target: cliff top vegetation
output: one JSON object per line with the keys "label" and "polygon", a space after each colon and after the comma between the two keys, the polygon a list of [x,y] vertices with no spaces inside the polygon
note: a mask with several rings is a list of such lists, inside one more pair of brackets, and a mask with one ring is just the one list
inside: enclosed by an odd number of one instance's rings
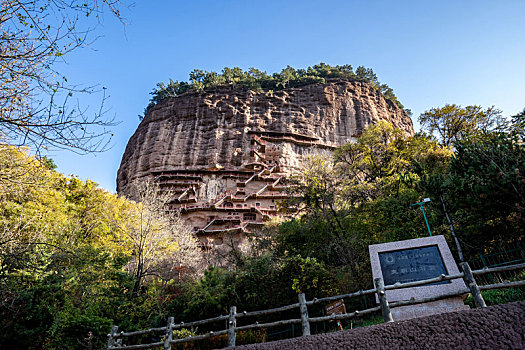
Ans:
{"label": "cliff top vegetation", "polygon": [[257,91],[268,90],[279,90],[317,83],[325,84],[328,79],[338,79],[367,82],[382,93],[387,99],[393,102],[400,108],[404,108],[395,95],[393,90],[386,84],[380,83],[376,75],[371,68],[360,66],[355,71],[351,65],[339,65],[333,66],[322,63],[303,69],[298,69],[288,66],[277,73],[270,74],[255,68],[249,68],[246,72],[238,67],[231,68],[225,67],[221,73],[204,71],[199,69],[193,70],[189,75],[189,81],[178,81],[170,79],[168,83],[158,83],[151,93],[152,97],[141,118],[153,107],[161,101],[167,98],[179,96],[187,92],[198,92],[221,86],[233,86],[237,88]]}

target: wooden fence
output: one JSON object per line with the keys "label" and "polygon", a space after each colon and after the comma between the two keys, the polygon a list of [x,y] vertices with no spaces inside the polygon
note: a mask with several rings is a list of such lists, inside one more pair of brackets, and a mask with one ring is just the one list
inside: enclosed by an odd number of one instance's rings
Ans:
{"label": "wooden fence", "polygon": [[[307,301],[303,293],[298,295],[298,303],[265,310],[238,313],[235,306],[231,306],[229,314],[208,319],[185,323],[175,323],[174,317],[168,317],[167,326],[132,332],[118,332],[118,326],[113,326],[108,342],[107,349],[143,349],[162,348],[166,350],[171,350],[174,344],[196,341],[226,334],[228,335],[228,347],[235,346],[235,338],[236,332],[245,330],[295,324],[302,324],[302,335],[310,335],[310,323],[347,319],[380,311],[385,322],[394,322],[390,310],[395,307],[418,304],[471,293],[476,308],[487,307],[481,295],[481,291],[493,289],[525,286],[525,279],[511,282],[507,281],[500,283],[479,286],[476,282],[475,276],[506,271],[511,271],[525,268],[525,263],[493,268],[488,268],[472,271],[468,263],[460,263],[461,273],[450,275],[441,275],[435,278],[407,283],[390,285],[385,286],[382,278],[374,279],[375,289],[362,290],[352,293],[321,298]],[[386,290],[414,287],[458,278],[463,278],[467,288],[454,293],[445,294],[435,297],[408,300],[389,303],[386,296]],[[359,296],[377,293],[380,305],[363,310],[342,314],[319,317],[308,317],[308,307],[341,299]],[[220,321],[227,321],[227,329],[216,331],[211,331],[205,334],[178,339],[173,339],[173,330],[197,326]],[[237,327],[237,320],[249,317],[258,317],[286,311],[292,309],[299,309],[300,318],[283,320],[265,323],[255,323]],[[148,344],[124,345],[123,341],[126,337],[150,334],[164,334],[164,340]]]}

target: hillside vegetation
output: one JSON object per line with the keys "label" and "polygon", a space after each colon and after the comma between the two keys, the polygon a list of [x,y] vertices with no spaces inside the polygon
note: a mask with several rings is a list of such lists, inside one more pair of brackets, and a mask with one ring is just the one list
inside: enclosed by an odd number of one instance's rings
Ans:
{"label": "hillside vegetation", "polygon": [[268,74],[255,68],[251,68],[245,71],[238,67],[231,68],[225,67],[221,73],[204,71],[199,69],[193,70],[189,75],[189,81],[175,81],[171,79],[167,84],[160,82],[151,93],[152,97],[141,118],[153,107],[164,99],[178,96],[187,92],[199,92],[208,89],[221,86],[234,86],[235,88],[259,91],[266,90],[281,90],[287,88],[298,87],[315,83],[323,84],[328,79],[344,79],[354,81],[361,81],[369,83],[383,94],[385,98],[393,102],[400,108],[404,108],[388,85],[380,83],[376,75],[371,68],[360,66],[354,71],[351,65],[333,66],[323,63],[304,69],[298,69],[288,66],[279,73]]}
{"label": "hillside vegetation", "polygon": [[[61,175],[54,170],[52,161],[29,156],[26,149],[3,145],[0,149],[0,347],[8,349],[103,349],[112,323],[127,331],[164,325],[168,316],[188,321],[226,314],[230,305],[236,305],[239,310],[256,310],[297,302],[297,293],[304,292],[309,299],[372,287],[367,245],[428,235],[421,212],[409,206],[428,196],[432,201],[425,206],[433,234],[445,234],[457,260],[458,250],[452,239],[440,199],[444,198],[466,260],[511,245],[523,244],[525,233],[525,151],[523,128],[525,111],[506,121],[496,109],[449,105],[427,111],[419,119],[425,130],[436,135],[422,133],[406,138],[388,123],[380,123],[366,129],[357,142],[340,147],[332,158],[308,157],[301,174],[292,179],[294,199],[281,204],[283,209],[301,209],[301,217],[284,222],[272,221],[251,237],[251,250],[231,250],[229,268],[210,266],[203,271],[195,240],[176,215],[168,215],[162,208],[168,197],[160,196],[152,183],[140,188],[141,203],[136,203],[98,189],[95,183]],[[514,290],[512,300],[523,298],[523,291]],[[204,331],[193,328],[185,333]]]}
{"label": "hillside vegetation", "polygon": [[157,306],[167,282],[177,276],[177,271],[171,271],[174,265],[184,263],[188,277],[192,275],[200,257],[195,240],[176,216],[167,216],[161,207],[164,200],[146,188],[141,188],[142,202],[136,203],[101,190],[91,181],[82,181],[74,177],[66,177],[54,171],[52,161],[29,156],[26,149],[0,144],[0,349],[101,349],[106,341],[106,334],[114,322],[145,327],[162,312]]}

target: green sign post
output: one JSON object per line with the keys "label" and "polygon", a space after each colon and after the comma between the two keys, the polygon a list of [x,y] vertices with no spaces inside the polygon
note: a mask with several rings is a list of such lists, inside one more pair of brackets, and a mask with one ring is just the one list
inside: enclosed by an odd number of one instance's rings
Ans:
{"label": "green sign post", "polygon": [[425,212],[424,207],[424,203],[430,202],[432,201],[428,198],[425,198],[423,201],[410,205],[413,206],[419,205],[420,208],[423,213],[424,218],[429,234],[429,236],[433,236],[432,235],[428,222]]}

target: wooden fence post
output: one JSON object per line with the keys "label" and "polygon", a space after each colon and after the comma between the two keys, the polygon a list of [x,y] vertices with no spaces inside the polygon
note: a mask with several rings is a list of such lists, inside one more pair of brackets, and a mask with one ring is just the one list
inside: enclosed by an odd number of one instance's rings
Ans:
{"label": "wooden fence post", "polygon": [[392,316],[387,298],[385,293],[384,282],[382,278],[376,278],[375,280],[376,290],[380,303],[383,318],[386,323],[394,321]]}
{"label": "wooden fence post", "polygon": [[475,280],[470,267],[467,262],[459,263],[464,275],[464,279],[465,283],[470,290],[476,308],[483,308],[487,306],[482,296],[479,288]]}
{"label": "wooden fence post", "polygon": [[235,345],[235,338],[236,318],[236,306],[231,306],[230,309],[228,325],[228,347],[234,347]]}
{"label": "wooden fence post", "polygon": [[164,342],[164,350],[171,350],[171,342],[173,339],[173,331],[174,317],[170,317],[169,316],[166,330],[166,334]]}
{"label": "wooden fence post", "polygon": [[298,296],[299,299],[301,318],[303,336],[310,335],[310,326],[308,316],[308,312],[306,303],[305,294],[301,292]]}
{"label": "wooden fence post", "polygon": [[108,350],[115,346],[115,338],[114,338],[118,331],[118,326],[114,325],[111,331],[109,335],[108,333],[108,341],[107,348]]}

